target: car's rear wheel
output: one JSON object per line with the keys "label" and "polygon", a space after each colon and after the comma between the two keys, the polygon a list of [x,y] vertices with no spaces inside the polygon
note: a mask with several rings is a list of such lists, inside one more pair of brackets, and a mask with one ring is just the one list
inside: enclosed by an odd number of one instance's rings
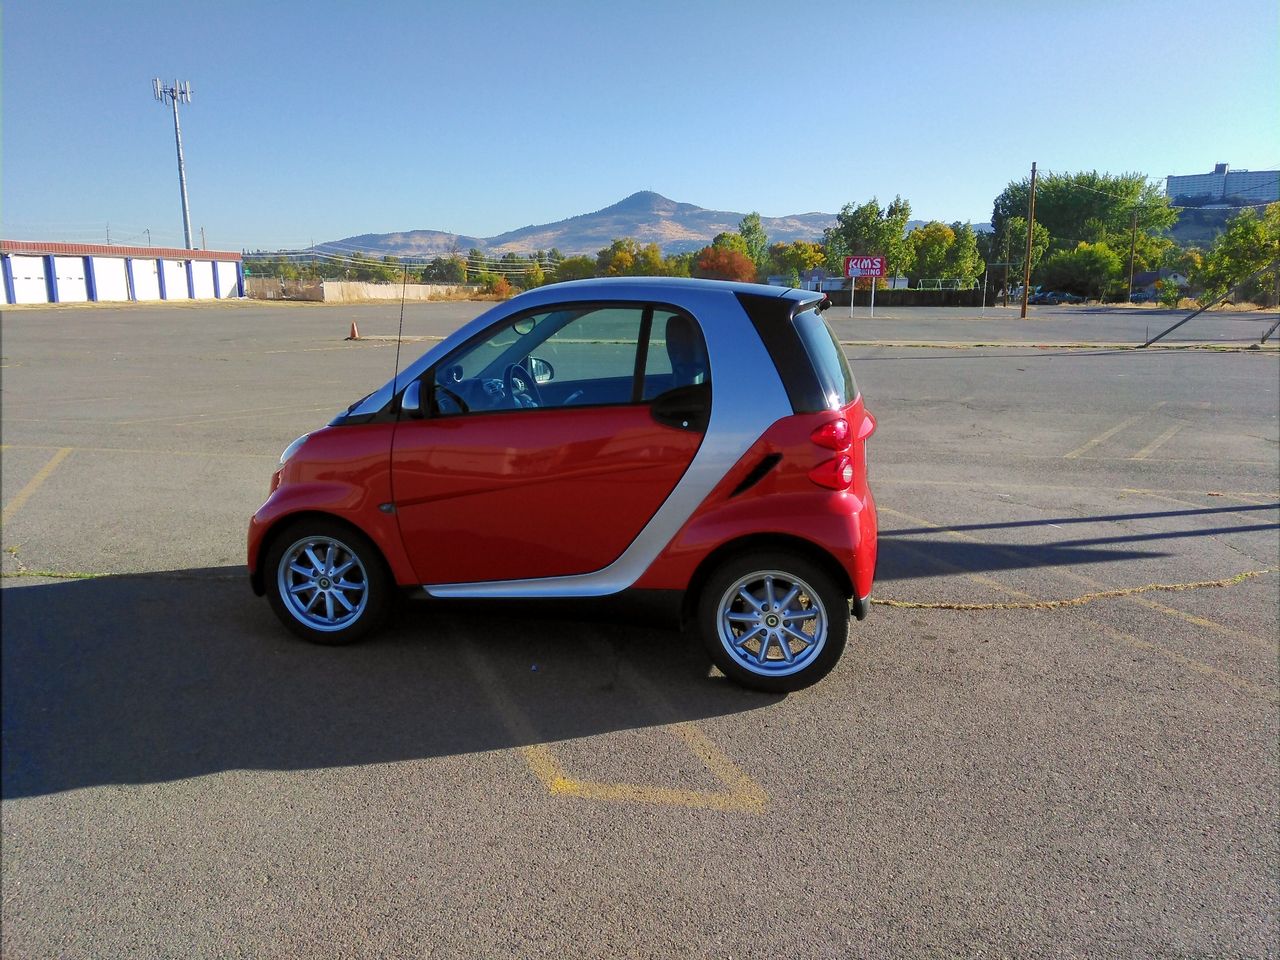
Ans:
{"label": "car's rear wheel", "polygon": [[727,561],[708,578],[698,603],[698,626],[705,646],[714,663],[730,678],[745,686],[771,692],[786,692],[808,687],[830,673],[844,650],[850,622],[849,602],[830,576],[814,563],[798,555],[782,552],[741,556]]}
{"label": "car's rear wheel", "polygon": [[333,521],[319,518],[298,521],[279,533],[267,554],[268,596],[275,613],[291,631],[312,642],[327,645],[349,644],[363,637],[386,617],[392,587],[381,556],[370,540],[355,529]]}

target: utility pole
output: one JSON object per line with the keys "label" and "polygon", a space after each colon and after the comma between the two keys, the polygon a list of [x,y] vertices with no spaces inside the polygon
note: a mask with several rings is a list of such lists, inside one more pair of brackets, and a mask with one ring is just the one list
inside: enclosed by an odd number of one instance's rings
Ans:
{"label": "utility pole", "polygon": [[1134,263],[1136,244],[1137,212],[1136,208],[1132,211],[1131,218],[1131,245],[1129,261],[1128,286],[1128,302],[1132,302],[1133,290]]}
{"label": "utility pole", "polygon": [[200,228],[201,236],[201,249],[207,250],[207,242],[205,236],[205,229],[203,226]]}
{"label": "utility pole", "polygon": [[1037,165],[1033,162],[1031,174],[1028,218],[1027,225],[1027,237],[1021,310],[1021,319],[1026,319],[1029,294],[1029,280],[1031,269],[1032,240],[1034,228],[1035,202],[1035,194],[1037,178]]}
{"label": "utility pole", "polygon": [[180,130],[178,105],[179,101],[190,104],[191,98],[191,90],[189,81],[180,82],[175,80],[171,86],[165,87],[160,78],[153,78],[153,93],[156,101],[163,102],[168,101],[172,104],[182,209],[185,243],[187,249],[194,249],[193,245],[185,173],[185,168]]}
{"label": "utility pole", "polygon": [[149,248],[152,244],[151,237],[151,232],[149,228],[145,228],[144,231],[146,235],[147,241],[147,245]]}
{"label": "utility pole", "polygon": [[1004,272],[1002,301],[1002,306],[1007,308],[1008,304],[1009,282],[1009,253],[1010,241],[1008,233],[1008,225],[1006,220],[1004,227],[1005,236],[1004,251]]}

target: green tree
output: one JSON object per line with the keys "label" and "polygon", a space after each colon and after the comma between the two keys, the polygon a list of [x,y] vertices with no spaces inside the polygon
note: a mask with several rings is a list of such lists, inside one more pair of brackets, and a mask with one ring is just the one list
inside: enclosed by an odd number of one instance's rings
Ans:
{"label": "green tree", "polygon": [[640,276],[659,276],[664,275],[663,259],[661,251],[656,243],[651,243],[643,246],[636,252],[633,268],[633,275]]}
{"label": "green tree", "polygon": [[826,261],[826,252],[821,244],[807,241],[795,241],[791,243],[775,243],[769,249],[765,270],[765,274],[794,277],[796,285],[804,272],[823,265]]}
{"label": "green tree", "polygon": [[662,275],[677,277],[691,277],[696,264],[697,252],[692,252],[670,254],[664,257],[662,263]]}
{"label": "green tree", "polygon": [[971,225],[955,223],[950,226],[955,235],[955,240],[948,252],[943,276],[967,280],[973,280],[980,276],[986,268],[978,248],[977,236]]}
{"label": "green tree", "polygon": [[1094,243],[1080,242],[1073,251],[1058,251],[1047,258],[1039,270],[1044,284],[1055,290],[1061,290],[1094,299],[1101,299],[1116,285],[1122,275],[1122,260],[1105,242]]}
{"label": "green tree", "polygon": [[597,260],[586,256],[572,256],[560,260],[555,267],[554,279],[558,282],[591,278],[596,275]]}
{"label": "green tree", "polygon": [[750,253],[745,239],[738,233],[721,232],[712,240],[711,247],[717,250],[723,250],[736,252],[750,258]]}
{"label": "green tree", "polygon": [[[1280,258],[1280,203],[1271,203],[1260,217],[1254,208],[1245,208],[1228,222],[1223,233],[1217,237],[1204,259],[1202,267],[1193,277],[1194,282],[1204,290],[1205,297],[1211,299],[1228,291],[1256,271]],[[1240,298],[1261,302],[1275,282],[1270,276],[1264,276],[1239,291]]]}
{"label": "green tree", "polygon": [[546,275],[541,265],[537,259],[534,259],[526,270],[523,276],[523,284],[526,289],[532,289],[543,285],[546,281]]}
{"label": "green tree", "polygon": [[473,282],[485,282],[477,278],[479,274],[487,272],[487,259],[483,251],[478,248],[471,248],[468,253],[466,262],[467,276]]}
{"label": "green tree", "polygon": [[[1026,220],[1022,217],[1011,217],[1002,224],[1001,232],[988,235],[985,244],[979,246],[979,252],[984,255],[988,263],[1000,265],[996,268],[1003,283],[1006,262],[1010,286],[1019,286],[1023,280],[1026,257]],[[1049,231],[1037,221],[1032,232],[1031,270],[1036,270],[1050,244]]]}
{"label": "green tree", "polygon": [[625,237],[613,241],[609,246],[602,249],[597,253],[596,264],[596,275],[601,276],[622,276],[633,275],[637,256],[641,249],[635,238]]}
{"label": "green tree", "polygon": [[765,264],[768,248],[768,237],[762,226],[761,218],[758,212],[753,211],[745,216],[740,222],[738,231],[746,246],[746,253],[759,268]]}
{"label": "green tree", "polygon": [[[1136,214],[1139,233],[1158,237],[1177,221],[1177,214],[1159,188],[1142,173],[1125,173],[1117,175],[1089,171],[1070,174],[1046,174],[1037,179],[1035,220],[1045,226],[1053,240],[1054,249],[1070,250],[1079,241],[1105,242],[1120,250],[1119,236],[1124,235],[1126,254],[1132,217]],[[1017,182],[1011,182],[993,202],[992,226],[997,235],[1002,235],[1007,221],[1027,216],[1030,182],[1029,177]]]}
{"label": "green tree", "polygon": [[846,204],[837,215],[837,224],[824,232],[824,247],[826,251],[828,268],[838,274],[843,268],[843,259],[846,255],[861,254],[886,255],[888,272],[892,275],[902,274],[911,264],[913,249],[904,232],[910,217],[912,206],[898,195],[887,208],[881,208],[876,198],[855,207],[852,203]]}
{"label": "green tree", "polygon": [[916,283],[923,278],[942,278],[948,276],[947,271],[949,252],[955,241],[955,231],[939,221],[933,221],[912,231],[908,236],[913,253],[912,261],[906,272],[912,282]]}

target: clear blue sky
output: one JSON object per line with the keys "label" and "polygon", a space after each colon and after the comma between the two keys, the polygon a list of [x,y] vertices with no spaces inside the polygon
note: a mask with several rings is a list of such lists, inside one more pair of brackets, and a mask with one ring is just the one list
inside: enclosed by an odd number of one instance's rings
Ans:
{"label": "clear blue sky", "polygon": [[778,214],[837,210],[845,202],[904,195],[919,218],[986,221],[993,197],[1037,162],[1046,170],[1141,171],[1153,177],[1208,171],[1216,161],[1251,169],[1280,169],[1280,5],[1275,0],[1120,2],[1113,0],[962,2],[696,2],[276,2],[164,3],[151,0],[24,0],[3,6],[3,188],[0,233],[9,238],[101,240],[109,222],[113,241],[136,239],[149,227],[156,243],[182,240],[171,113],[151,98],[151,76],[191,80],[195,100],[182,114],[193,225],[206,227],[209,247],[291,247],[360,233],[432,228],[483,236],[598,209],[642,188],[710,208]]}

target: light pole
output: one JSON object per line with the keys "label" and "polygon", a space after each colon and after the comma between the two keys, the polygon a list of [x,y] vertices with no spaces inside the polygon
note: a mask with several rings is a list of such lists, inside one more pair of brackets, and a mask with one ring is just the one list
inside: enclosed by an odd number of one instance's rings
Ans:
{"label": "light pole", "polygon": [[153,78],[153,93],[156,101],[163,102],[167,100],[172,104],[184,230],[185,244],[187,249],[194,249],[192,239],[182,143],[180,129],[178,105],[179,101],[190,104],[191,98],[191,89],[189,81],[180,82],[176,80],[167,88],[159,78]]}

